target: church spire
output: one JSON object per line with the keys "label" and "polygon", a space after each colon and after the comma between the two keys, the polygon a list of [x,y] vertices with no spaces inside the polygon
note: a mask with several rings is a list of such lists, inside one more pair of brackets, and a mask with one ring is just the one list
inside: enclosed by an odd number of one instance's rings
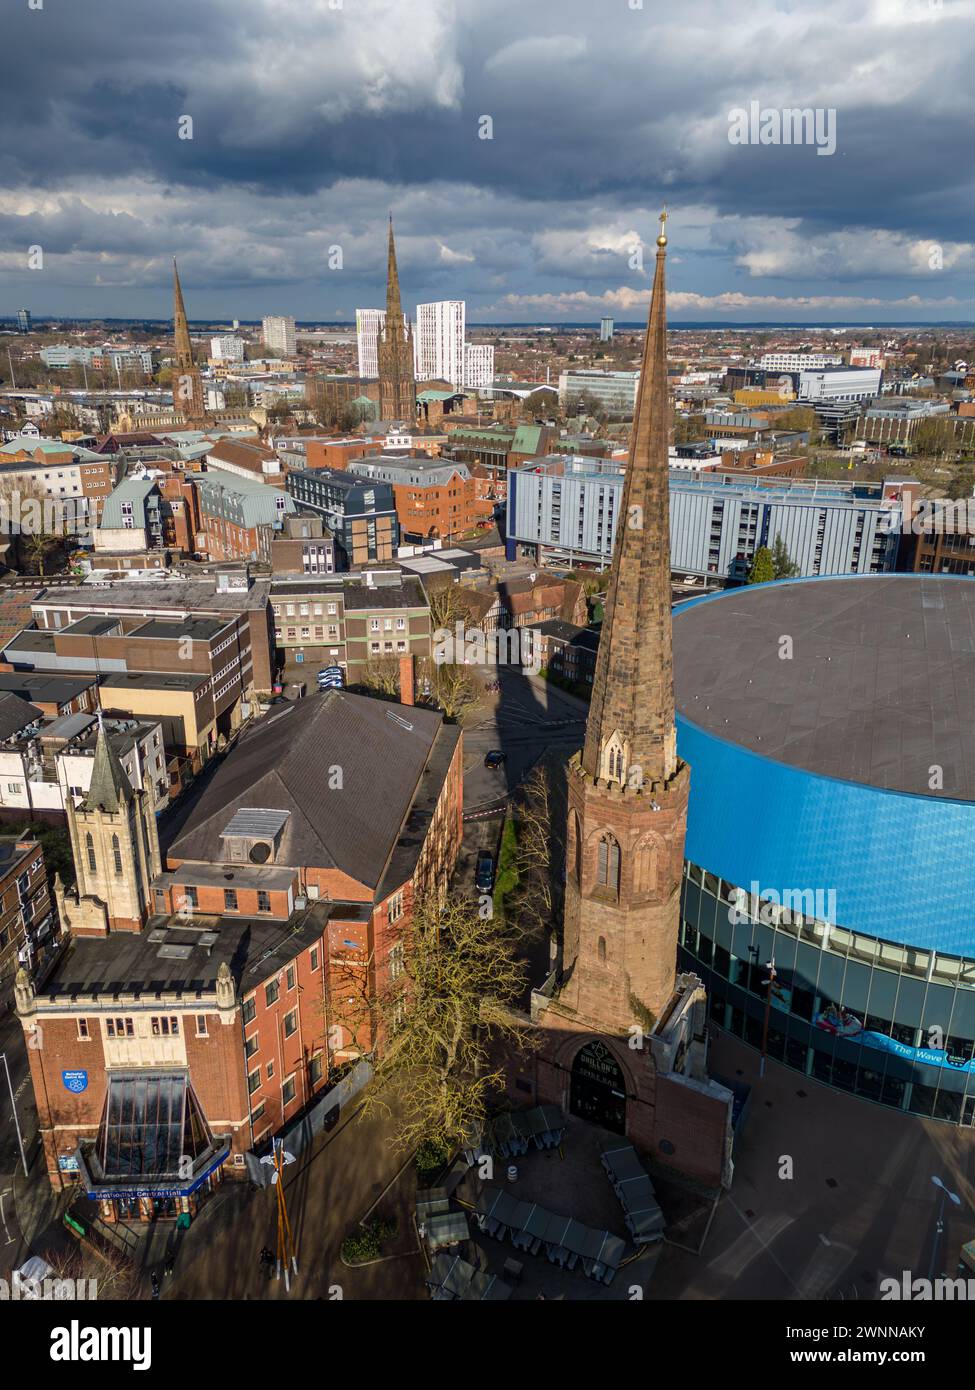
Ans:
{"label": "church spire", "polygon": [[175,256],[173,263],[174,289],[174,361],[173,394],[174,408],[183,419],[198,420],[205,416],[202,380],[194,362],[185,308]]}
{"label": "church spire", "polygon": [[392,218],[390,215],[388,238],[386,310],[385,321],[377,342],[380,392],[380,413],[383,420],[415,421],[416,395],[412,340],[402,309]]}
{"label": "church spire", "polygon": [[193,368],[193,358],[187,320],[176,260],[174,256],[173,263],[174,289],[174,310],[173,314],[174,330],[175,363],[178,370],[183,371]]}
{"label": "church spire", "polygon": [[109,740],[102,718],[99,714],[96,744],[90,785],[82,807],[87,811],[99,810],[113,814],[119,812],[120,806],[133,798],[133,790],[127,774]]}
{"label": "church spire", "polygon": [[649,790],[668,783],[677,767],[672,657],[668,466],[669,414],[666,349],[665,212],[661,216],[652,293],[629,456],[617,525],[611,578],[600,640],[582,765],[587,775]]}
{"label": "church spire", "polygon": [[395,248],[392,217],[390,214],[388,235],[387,295],[386,300],[386,325],[388,331],[390,324],[390,320],[398,321],[402,319],[401,299]]}

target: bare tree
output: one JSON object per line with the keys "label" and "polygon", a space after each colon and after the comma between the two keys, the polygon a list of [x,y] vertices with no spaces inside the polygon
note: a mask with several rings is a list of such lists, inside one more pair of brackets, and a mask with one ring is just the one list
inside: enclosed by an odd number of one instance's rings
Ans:
{"label": "bare tree", "polygon": [[[434,891],[415,904],[410,924],[402,938],[402,972],[380,987],[375,1007],[380,1045],[373,1081],[364,1098],[363,1115],[379,1112],[398,1116],[390,1141],[398,1148],[411,1148],[425,1139],[449,1150],[480,1128],[491,1106],[504,1090],[504,1068],[495,1062],[500,1044],[527,1046],[530,1030],[511,1011],[525,988],[525,968],[515,955],[514,940],[501,919],[482,915],[471,899],[449,898],[443,902]],[[405,1094],[409,1097],[405,1110],[393,1104]]]}
{"label": "bare tree", "polygon": [[379,693],[387,695],[398,695],[400,688],[400,667],[396,656],[382,655],[370,657],[361,676],[362,684]]}
{"label": "bare tree", "polygon": [[458,584],[450,583],[433,587],[428,590],[428,596],[432,631],[446,630],[453,632],[456,622],[460,621],[466,625],[471,615],[471,609],[462,590]]}
{"label": "bare tree", "polygon": [[441,710],[448,719],[459,721],[467,708],[474,704],[477,698],[477,692],[472,674],[465,666],[455,663],[437,661],[431,658],[422,658],[418,664],[418,686],[421,692],[421,701],[435,706]]}

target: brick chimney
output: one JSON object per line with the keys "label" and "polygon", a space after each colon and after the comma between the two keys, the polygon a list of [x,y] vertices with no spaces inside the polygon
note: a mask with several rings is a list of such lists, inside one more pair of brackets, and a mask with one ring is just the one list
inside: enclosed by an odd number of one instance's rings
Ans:
{"label": "brick chimney", "polygon": [[410,653],[400,656],[399,662],[400,674],[400,702],[404,705],[414,705],[414,656]]}

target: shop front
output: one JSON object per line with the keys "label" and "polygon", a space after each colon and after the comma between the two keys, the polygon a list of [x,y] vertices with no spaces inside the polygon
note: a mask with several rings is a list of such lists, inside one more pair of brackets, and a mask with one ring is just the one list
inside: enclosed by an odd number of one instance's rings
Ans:
{"label": "shop front", "polygon": [[89,1197],[98,1202],[105,1221],[146,1222],[169,1220],[187,1226],[220,1180],[222,1167],[230,1152],[230,1135],[213,1136],[184,1070],[109,1073],[106,1100],[96,1139],[79,1143],[75,1154],[81,1183]]}

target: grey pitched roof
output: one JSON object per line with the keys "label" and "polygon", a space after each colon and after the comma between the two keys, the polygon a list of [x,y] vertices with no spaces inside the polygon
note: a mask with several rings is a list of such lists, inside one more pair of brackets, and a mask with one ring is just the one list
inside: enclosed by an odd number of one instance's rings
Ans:
{"label": "grey pitched roof", "polygon": [[0,740],[8,739],[30,724],[43,718],[43,712],[11,691],[0,690]]}
{"label": "grey pitched roof", "polygon": [[222,862],[226,850],[220,836],[239,809],[268,808],[290,813],[282,834],[277,860],[288,865],[338,869],[375,891],[411,809],[419,783],[444,726],[439,713],[416,707],[406,707],[344,691],[329,691],[288,707],[246,733],[227,757],[169,849],[171,859]]}

